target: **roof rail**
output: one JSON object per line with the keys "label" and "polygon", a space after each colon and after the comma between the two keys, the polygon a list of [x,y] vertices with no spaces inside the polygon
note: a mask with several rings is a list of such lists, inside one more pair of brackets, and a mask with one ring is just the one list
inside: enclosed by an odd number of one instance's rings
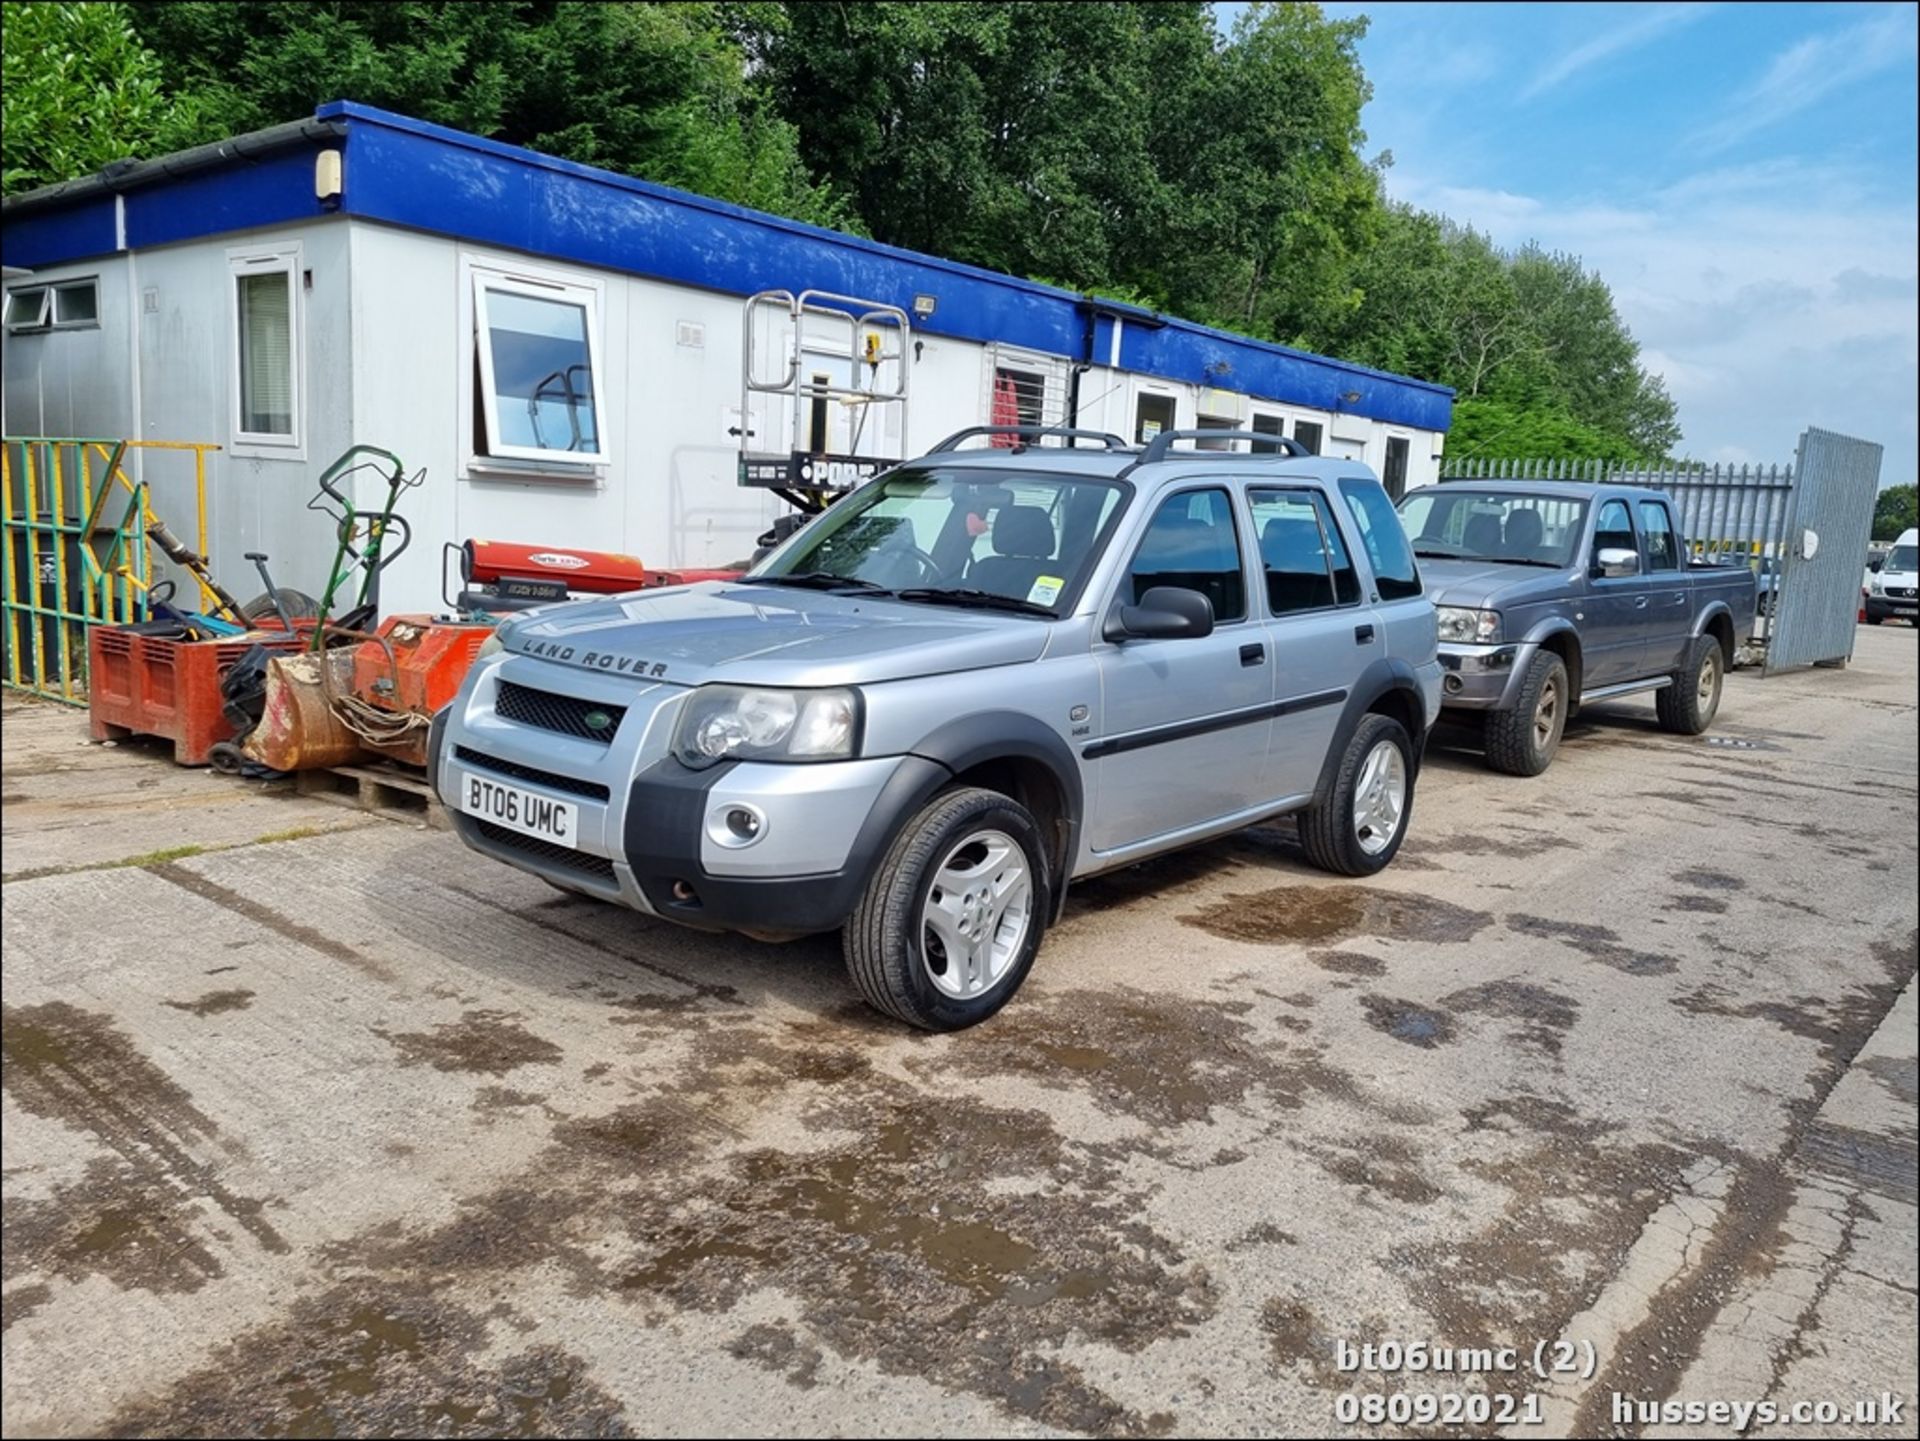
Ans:
{"label": "roof rail", "polygon": [[[1178,429],[1159,432],[1148,444],[1135,465],[1143,466],[1167,459],[1173,443],[1179,440],[1244,440],[1267,446],[1279,446],[1291,457],[1306,457],[1315,454],[1298,441],[1284,436],[1248,431],[1210,429]],[[1244,459],[1258,458],[1260,451],[1250,455],[1243,452],[1208,452],[1210,458],[1218,453]]]}
{"label": "roof rail", "polygon": [[956,450],[963,441],[985,435],[1015,435],[1024,443],[1048,436],[1094,439],[1102,442],[1107,451],[1131,449],[1120,436],[1107,432],[1058,426],[981,425],[967,428],[950,435],[932,447],[928,454],[944,453]]}

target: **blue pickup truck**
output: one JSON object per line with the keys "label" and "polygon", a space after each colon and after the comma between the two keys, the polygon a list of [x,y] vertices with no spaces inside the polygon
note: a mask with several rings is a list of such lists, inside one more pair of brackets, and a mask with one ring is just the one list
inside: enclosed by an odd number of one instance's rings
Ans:
{"label": "blue pickup truck", "polygon": [[1494,769],[1523,777],[1541,774],[1552,761],[1569,718],[1586,702],[1652,691],[1662,728],[1681,734],[1701,734],[1711,725],[1736,647],[1752,634],[1757,587],[1752,570],[1693,561],[1665,492],[1645,488],[1565,482],[1447,482],[1410,491],[1399,507],[1438,613],[1444,710],[1484,716],[1487,760]]}

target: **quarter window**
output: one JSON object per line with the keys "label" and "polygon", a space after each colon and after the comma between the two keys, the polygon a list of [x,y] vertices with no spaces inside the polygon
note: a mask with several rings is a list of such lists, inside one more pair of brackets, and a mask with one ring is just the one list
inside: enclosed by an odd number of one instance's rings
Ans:
{"label": "quarter window", "polygon": [[1644,537],[1648,569],[1652,571],[1675,570],[1679,569],[1679,548],[1666,506],[1658,501],[1641,501],[1639,505],[1639,516]]}
{"label": "quarter window", "polygon": [[1141,541],[1128,576],[1129,600],[1138,605],[1148,590],[1160,585],[1196,590],[1211,601],[1216,622],[1238,621],[1246,616],[1245,584],[1238,535],[1227,491],[1209,488],[1178,493],[1163,501]]}
{"label": "quarter window", "polygon": [[297,258],[291,251],[263,255],[234,257],[231,263],[234,285],[236,438],[242,442],[273,445],[298,444],[298,318],[294,283]]}
{"label": "quarter window", "polygon": [[1371,478],[1347,477],[1340,480],[1340,488],[1357,527],[1373,568],[1377,593],[1382,600],[1402,599],[1422,594],[1422,585],[1411,548],[1396,510],[1379,483]]}
{"label": "quarter window", "polygon": [[476,342],[485,453],[495,457],[574,463],[606,460],[598,376],[597,294],[591,288],[535,282],[502,275],[475,273]]}

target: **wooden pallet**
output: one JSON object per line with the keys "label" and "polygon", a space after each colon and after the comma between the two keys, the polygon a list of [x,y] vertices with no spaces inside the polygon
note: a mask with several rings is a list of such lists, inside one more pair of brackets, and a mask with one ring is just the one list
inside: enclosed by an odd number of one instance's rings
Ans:
{"label": "wooden pallet", "polygon": [[333,801],[394,819],[416,819],[441,830],[452,828],[445,811],[422,772],[388,762],[376,762],[364,765],[349,765],[294,773],[297,793]]}

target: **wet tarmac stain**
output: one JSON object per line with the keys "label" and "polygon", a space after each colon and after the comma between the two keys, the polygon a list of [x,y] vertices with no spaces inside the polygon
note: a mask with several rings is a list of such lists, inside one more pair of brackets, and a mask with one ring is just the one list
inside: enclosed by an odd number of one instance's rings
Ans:
{"label": "wet tarmac stain", "polygon": [[1336,1337],[1328,1330],[1308,1303],[1296,1297],[1274,1297],[1265,1302],[1260,1315],[1260,1328],[1268,1340],[1273,1364],[1278,1368],[1303,1367],[1305,1384],[1322,1389],[1346,1389],[1348,1380],[1338,1371],[1335,1356]]}
{"label": "wet tarmac stain", "polygon": [[756,1323],[727,1344],[727,1352],[739,1359],[750,1360],[783,1377],[791,1384],[800,1389],[812,1389],[817,1383],[817,1374],[825,1355],[819,1348],[799,1337],[790,1325],[784,1322],[779,1324]]}
{"label": "wet tarmac stain", "polygon": [[1860,1063],[1862,1069],[1879,1081],[1896,1100],[1911,1108],[1920,1099],[1920,1058],[1911,1056],[1903,1058],[1878,1056]]}
{"label": "wet tarmac stain", "polygon": [[1387,968],[1383,961],[1360,952],[1337,950],[1312,952],[1308,959],[1321,969],[1338,974],[1373,978],[1384,975]]}
{"label": "wet tarmac stain", "polygon": [[613,1437],[630,1435],[621,1405],[587,1378],[584,1361],[554,1346],[535,1346],[499,1361],[473,1359],[491,1349],[484,1319],[437,1298],[356,1281],[294,1304],[284,1319],[241,1335],[203,1368],[178,1380],[163,1397],[123,1409],[104,1428],[109,1436],[306,1436],[366,1435],[468,1437],[541,1434]]}
{"label": "wet tarmac stain", "polygon": [[1560,1055],[1563,1035],[1575,1026],[1579,1005],[1573,997],[1547,987],[1515,979],[1503,979],[1465,988],[1441,997],[1441,1004],[1456,1012],[1481,1015],[1522,1022],[1521,1028],[1509,1034],[1511,1040],[1549,1056]]}
{"label": "wet tarmac stain", "polygon": [[1677,882],[1710,891],[1737,891],[1745,889],[1746,882],[1736,875],[1706,868],[1692,868],[1675,873],[1672,878]]}
{"label": "wet tarmac stain", "polygon": [[1249,893],[1236,893],[1197,912],[1181,915],[1182,922],[1228,939],[1264,943],[1327,943],[1358,935],[1433,943],[1468,942],[1494,921],[1493,916],[1422,895],[1412,895],[1355,885],[1341,886],[1290,886]]}
{"label": "wet tarmac stain", "polygon": [[1225,1249],[1231,1252],[1278,1245],[1294,1246],[1298,1244],[1298,1237],[1270,1221],[1261,1221],[1226,1243]]}
{"label": "wet tarmac stain", "polygon": [[1445,1011],[1421,1006],[1409,1001],[1371,994],[1360,997],[1370,1026],[1398,1040],[1426,1049],[1431,1049],[1454,1039],[1453,1020]]}
{"label": "wet tarmac stain", "polygon": [[115,1156],[97,1156],[89,1161],[81,1181],[57,1187],[49,1198],[12,1198],[5,1207],[5,1277],[11,1281],[18,1272],[76,1282],[98,1274],[121,1288],[172,1294],[192,1292],[225,1272],[219,1257],[195,1234],[193,1209],[187,1198]]}
{"label": "wet tarmac stain", "polygon": [[468,1010],[459,1021],[441,1024],[431,1031],[390,1034],[376,1029],[400,1054],[403,1066],[425,1064],[444,1072],[481,1073],[498,1077],[527,1064],[556,1065],[563,1057],[561,1048],[516,1024],[509,1013],[489,1010]]}
{"label": "wet tarmac stain", "polygon": [[1514,830],[1509,837],[1497,837],[1477,834],[1456,834],[1433,838],[1425,848],[1428,852],[1446,855],[1477,856],[1495,855],[1509,858],[1528,859],[1552,849],[1579,849],[1577,843],[1555,833],[1533,830]]}
{"label": "wet tarmac stain", "polygon": [[1602,925],[1568,922],[1522,914],[1513,914],[1506,918],[1507,927],[1521,934],[1560,941],[1593,960],[1629,975],[1646,976],[1669,974],[1678,969],[1679,958],[1663,953],[1638,951],[1621,943],[1616,932]]}
{"label": "wet tarmac stain", "polygon": [[0,1297],[0,1331],[10,1329],[15,1323],[26,1319],[52,1299],[52,1289],[44,1283],[30,1283],[6,1290]]}
{"label": "wet tarmac stain", "polygon": [[1697,894],[1672,897],[1663,907],[1666,911],[1685,913],[1721,914],[1728,911],[1729,903],[1714,896]]}
{"label": "wet tarmac stain", "polygon": [[[97,1270],[130,1284],[159,1289],[192,1289],[188,1277],[219,1274],[219,1264],[191,1232],[196,1201],[208,1199],[270,1253],[284,1253],[289,1247],[264,1216],[266,1202],[235,1193],[219,1178],[215,1165],[196,1154],[212,1148],[219,1130],[185,1093],[104,1016],[59,1001],[29,1007],[5,1006],[0,1028],[0,1084],[21,1109],[89,1133],[113,1154],[78,1184],[73,1226],[46,1217],[44,1226],[22,1232],[16,1257],[14,1204],[7,1207],[7,1265],[72,1273],[76,1268]],[[179,1252],[178,1269],[152,1269],[146,1237],[163,1238]]]}
{"label": "wet tarmac stain", "polygon": [[192,1001],[165,1001],[166,1006],[203,1018],[248,1008],[255,995],[253,991],[242,989],[228,989],[209,992]]}

